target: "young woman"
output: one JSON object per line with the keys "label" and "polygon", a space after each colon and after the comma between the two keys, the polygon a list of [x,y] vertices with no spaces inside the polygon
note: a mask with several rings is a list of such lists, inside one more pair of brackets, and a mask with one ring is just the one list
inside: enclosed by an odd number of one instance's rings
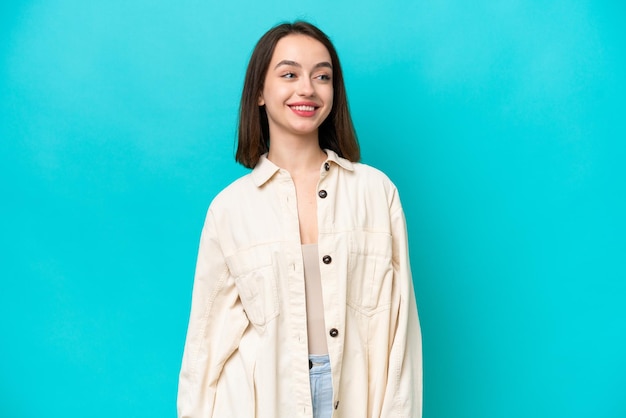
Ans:
{"label": "young woman", "polygon": [[211,418],[347,417],[352,418],[421,417],[422,405],[421,337],[411,277],[404,216],[396,188],[382,172],[358,162],[360,154],[348,107],[342,72],[337,53],[326,35],[309,23],[299,22],[275,26],[260,39],[250,59],[241,99],[237,161],[253,171],[224,189],[210,205],[201,237],[189,325],[179,385],[178,417]]}

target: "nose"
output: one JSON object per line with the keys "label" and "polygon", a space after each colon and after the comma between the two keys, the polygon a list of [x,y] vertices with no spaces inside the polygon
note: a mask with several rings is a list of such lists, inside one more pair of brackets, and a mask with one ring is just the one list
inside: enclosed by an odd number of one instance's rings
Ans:
{"label": "nose", "polygon": [[314,95],[315,94],[315,90],[311,79],[307,77],[303,77],[299,80],[297,93],[301,96],[305,96],[309,97]]}

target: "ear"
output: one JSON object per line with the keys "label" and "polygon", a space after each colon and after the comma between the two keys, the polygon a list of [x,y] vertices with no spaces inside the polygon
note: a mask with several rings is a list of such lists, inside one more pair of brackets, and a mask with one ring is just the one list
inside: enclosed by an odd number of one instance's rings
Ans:
{"label": "ear", "polygon": [[258,102],[258,106],[263,106],[265,104],[262,93],[259,95]]}

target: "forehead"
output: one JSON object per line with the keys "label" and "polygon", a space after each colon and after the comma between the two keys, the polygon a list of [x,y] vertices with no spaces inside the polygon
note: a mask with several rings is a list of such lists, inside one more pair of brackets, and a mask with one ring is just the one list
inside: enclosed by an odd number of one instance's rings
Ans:
{"label": "forehead", "polygon": [[277,63],[283,60],[289,60],[294,61],[303,65],[308,64],[316,64],[324,61],[331,62],[330,54],[324,45],[315,39],[305,35],[297,34],[291,34],[280,39],[277,43],[270,63],[271,69]]}

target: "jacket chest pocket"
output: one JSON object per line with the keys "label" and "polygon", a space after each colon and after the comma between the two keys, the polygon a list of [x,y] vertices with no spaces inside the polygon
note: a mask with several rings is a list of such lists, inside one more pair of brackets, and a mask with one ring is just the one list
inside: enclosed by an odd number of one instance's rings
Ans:
{"label": "jacket chest pocket", "polygon": [[266,246],[260,246],[242,250],[227,258],[227,262],[236,285],[243,308],[250,322],[258,329],[264,329],[265,325],[279,314],[278,292],[276,275],[271,249]]}
{"label": "jacket chest pocket", "polygon": [[380,233],[360,232],[353,237],[351,244],[348,267],[347,288],[348,305],[360,312],[369,315],[389,308],[391,304],[391,299],[393,279],[392,250],[392,240],[390,234]]}

